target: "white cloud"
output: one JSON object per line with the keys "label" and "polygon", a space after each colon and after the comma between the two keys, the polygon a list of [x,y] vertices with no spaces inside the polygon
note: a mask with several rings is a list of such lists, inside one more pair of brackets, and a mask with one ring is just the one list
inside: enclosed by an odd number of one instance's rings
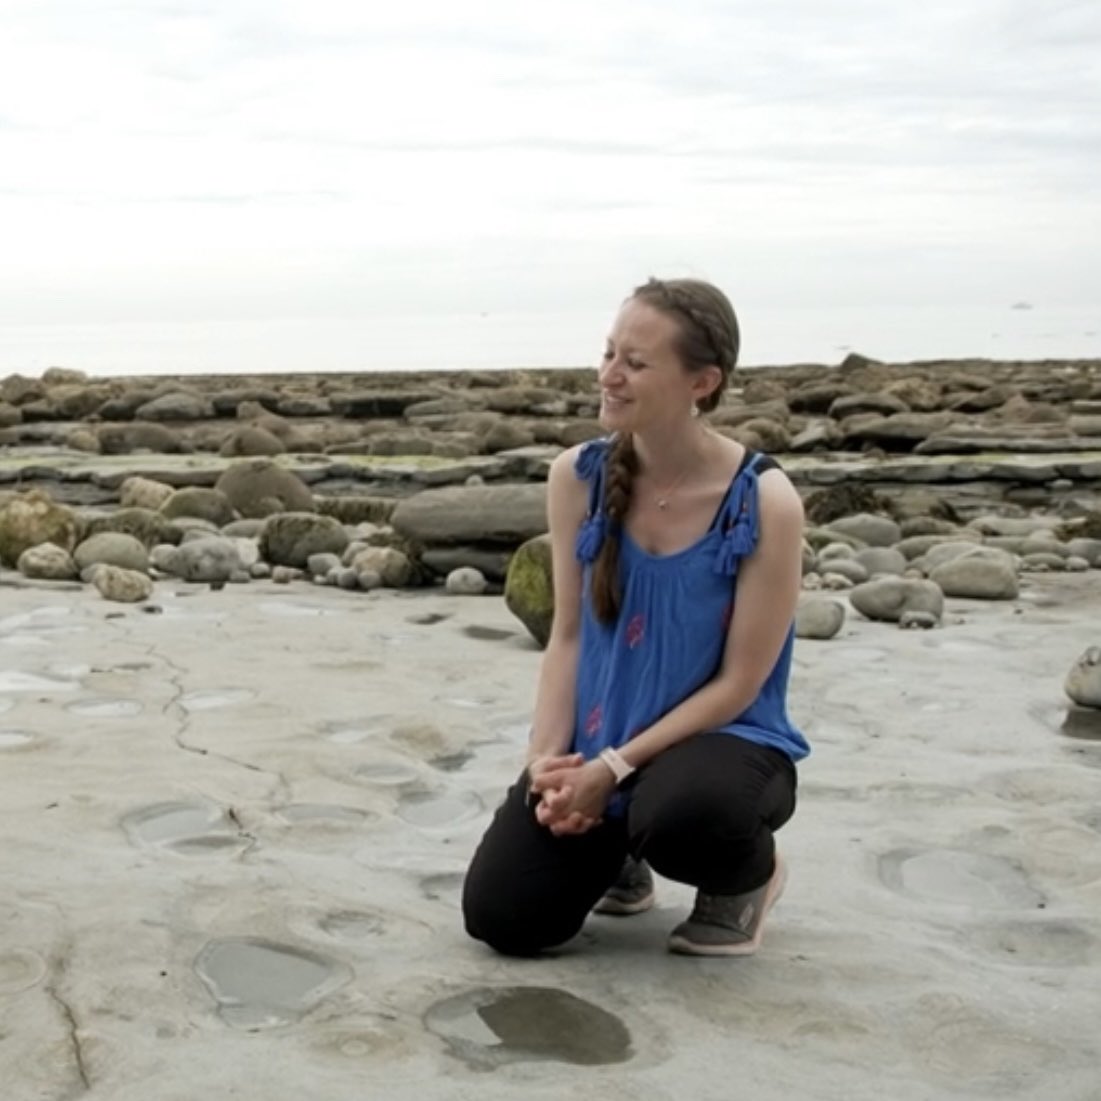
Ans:
{"label": "white cloud", "polygon": [[1090,2],[1037,7],[1019,0],[837,0],[778,0],[766,6],[719,0],[609,0],[601,5],[564,0],[539,12],[499,0],[389,4],[231,0],[213,4],[44,0],[8,0],[0,49],[0,216],[5,228],[5,264],[0,270],[0,322],[357,314],[406,309],[578,308],[655,270],[690,270],[736,285],[767,305],[1044,299],[1071,303],[1101,301],[1095,232],[1101,213],[1094,177],[1101,153],[1100,11]]}

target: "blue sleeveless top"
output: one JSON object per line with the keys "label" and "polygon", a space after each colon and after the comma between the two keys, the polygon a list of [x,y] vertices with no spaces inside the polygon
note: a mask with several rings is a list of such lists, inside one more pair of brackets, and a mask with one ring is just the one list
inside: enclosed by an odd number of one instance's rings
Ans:
{"label": "blue sleeveless top", "polygon": [[[607,626],[596,618],[590,599],[591,568],[610,524],[604,512],[603,483],[610,438],[586,442],[576,458],[575,473],[590,485],[589,512],[578,533],[575,551],[583,569],[583,597],[573,750],[593,759],[606,747],[620,747],[713,678],[720,669],[734,604],[736,578],[740,560],[754,551],[758,538],[758,472],[764,455],[753,453],[736,473],[708,531],[695,544],[670,555],[652,555],[636,544],[624,528],[620,532],[621,611],[615,623]],[[784,752],[794,762],[810,752],[806,739],[786,715],[786,696],[794,639],[792,624],[778,658],[756,699],[735,719],[717,729]]]}

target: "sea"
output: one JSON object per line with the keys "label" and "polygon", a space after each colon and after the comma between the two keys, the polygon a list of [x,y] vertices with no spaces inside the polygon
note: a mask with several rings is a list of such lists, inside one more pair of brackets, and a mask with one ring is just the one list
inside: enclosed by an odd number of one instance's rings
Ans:
{"label": "sea", "polygon": [[[34,377],[52,365],[80,369],[93,376],[359,372],[595,366],[612,316],[607,311],[395,314],[357,317],[263,318],[209,321],[119,321],[107,323],[33,324],[0,321],[0,377],[16,373]],[[741,307],[742,367],[804,363],[838,364],[851,350],[888,362],[975,358],[1006,360],[1101,359],[1101,305],[1049,306],[1039,303],[1014,303],[997,306],[922,306],[821,308]]]}

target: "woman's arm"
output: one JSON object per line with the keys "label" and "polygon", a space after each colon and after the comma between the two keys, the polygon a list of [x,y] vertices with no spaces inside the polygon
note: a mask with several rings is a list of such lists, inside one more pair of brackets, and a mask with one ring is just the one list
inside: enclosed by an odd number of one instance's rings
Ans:
{"label": "woman's arm", "polygon": [[[638,769],[669,747],[698,733],[725,725],[742,713],[755,699],[776,662],[791,625],[801,587],[803,510],[798,493],[783,473],[769,471],[759,477],[759,513],[760,535],[756,551],[740,565],[736,587],[736,600],[720,669],[715,677],[620,748],[619,753],[628,764]],[[613,774],[602,760],[559,762],[534,777],[531,790],[545,794],[537,816],[555,833],[582,832],[600,817],[615,786]]]}
{"label": "woman's arm", "polygon": [[579,448],[575,446],[557,456],[551,466],[548,478],[547,509],[552,555],[554,606],[550,636],[540,664],[531,737],[527,757],[528,765],[540,758],[555,757],[567,753],[572,741],[574,728],[577,660],[579,649],[582,589],[581,567],[575,556],[576,536],[587,510],[589,486],[575,474],[574,465]]}
{"label": "woman's arm", "polygon": [[[755,552],[741,563],[738,573],[738,592],[718,674],[619,749],[625,762],[639,769],[659,753],[699,732],[718,728],[738,717],[755,700],[777,660],[792,624],[803,578],[803,501],[782,471],[767,471],[761,476],[759,499],[760,535]],[[586,761],[559,758],[538,769],[532,777],[532,791],[543,796],[535,815],[552,833],[583,833],[598,822],[616,786],[610,768],[599,759]]]}
{"label": "woman's arm", "polygon": [[755,552],[741,563],[736,584],[736,598],[720,670],[715,677],[619,749],[623,759],[637,769],[670,746],[694,734],[725,725],[742,713],[756,698],[778,658],[793,619],[801,587],[803,510],[798,492],[781,471],[767,471],[759,477],[759,540]]}

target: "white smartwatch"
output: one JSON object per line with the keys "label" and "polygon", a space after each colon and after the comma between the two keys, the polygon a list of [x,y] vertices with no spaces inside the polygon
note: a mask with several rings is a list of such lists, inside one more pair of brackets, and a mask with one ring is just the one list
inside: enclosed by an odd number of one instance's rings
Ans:
{"label": "white smartwatch", "polygon": [[636,771],[635,767],[627,762],[617,750],[611,747],[607,747],[600,752],[599,757],[608,767],[614,775],[617,787],[621,784]]}

